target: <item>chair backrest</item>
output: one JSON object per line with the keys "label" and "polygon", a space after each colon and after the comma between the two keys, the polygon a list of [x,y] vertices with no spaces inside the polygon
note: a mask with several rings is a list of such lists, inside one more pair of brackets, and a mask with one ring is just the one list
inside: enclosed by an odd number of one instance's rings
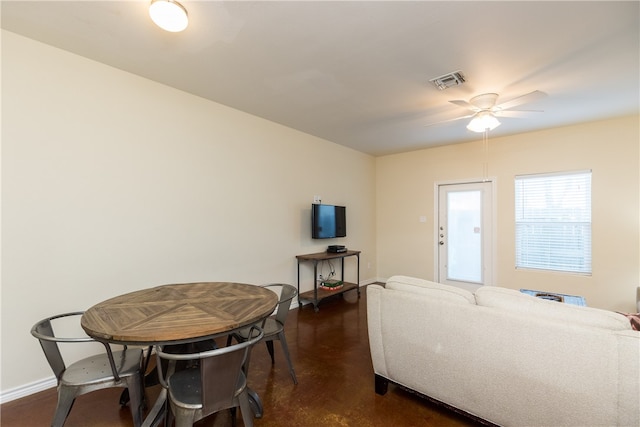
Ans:
{"label": "chair backrest", "polygon": [[187,354],[174,354],[164,352],[162,345],[157,348],[156,353],[161,359],[176,360],[200,360],[200,378],[202,389],[201,402],[203,406],[202,411],[205,416],[223,409],[231,407],[236,392],[244,380],[242,369],[251,346],[263,338],[264,332],[257,326],[252,326],[249,340],[233,345],[203,352]]}
{"label": "chair backrest", "polygon": [[246,359],[249,345],[239,346],[232,351],[201,359],[200,373],[202,388],[202,401],[204,413],[211,413],[231,407],[236,390],[243,385],[244,378],[239,378],[242,374],[242,367]]}
{"label": "chair backrest", "polygon": [[292,300],[297,294],[297,288],[289,284],[281,284],[276,283],[272,284],[264,285],[265,288],[269,288],[277,293],[279,289],[279,300],[275,316],[276,321],[283,325],[286,321]]}
{"label": "chair backrest", "polygon": [[80,316],[85,312],[73,312],[53,316],[44,319],[36,323],[31,330],[31,334],[38,339],[48,362],[56,377],[59,381],[66,368],[66,366],[58,345],[59,342],[83,342],[94,341],[89,337],[80,337],[68,338],[56,337],[52,324],[52,320],[74,316]]}

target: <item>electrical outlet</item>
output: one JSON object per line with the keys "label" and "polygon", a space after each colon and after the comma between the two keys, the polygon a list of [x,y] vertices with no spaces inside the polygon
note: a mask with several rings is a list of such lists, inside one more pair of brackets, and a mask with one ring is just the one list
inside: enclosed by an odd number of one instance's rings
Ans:
{"label": "electrical outlet", "polygon": [[314,195],[314,200],[313,202],[317,204],[320,203],[321,203],[321,196],[317,195]]}

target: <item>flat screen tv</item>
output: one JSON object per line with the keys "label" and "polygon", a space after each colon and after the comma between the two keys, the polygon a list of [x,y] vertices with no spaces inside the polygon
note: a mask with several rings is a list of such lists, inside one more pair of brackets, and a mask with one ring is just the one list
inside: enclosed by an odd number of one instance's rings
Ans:
{"label": "flat screen tv", "polygon": [[312,227],[312,238],[317,239],[324,239],[342,237],[346,237],[346,207],[322,204],[312,204],[312,215],[311,219]]}

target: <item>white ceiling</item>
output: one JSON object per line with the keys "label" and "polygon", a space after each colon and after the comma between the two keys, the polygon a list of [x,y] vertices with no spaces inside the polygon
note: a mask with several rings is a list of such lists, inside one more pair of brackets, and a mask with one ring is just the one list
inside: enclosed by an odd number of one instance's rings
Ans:
{"label": "white ceiling", "polygon": [[[640,112],[640,2],[463,1],[337,1],[181,1],[189,11],[190,25],[184,33],[167,33],[156,27],[148,18],[148,1],[2,1],[2,28],[185,91],[376,156],[433,146],[482,139],[466,129],[467,119],[430,126],[426,124],[468,114],[466,110],[449,102],[489,92],[500,93],[499,103],[537,89],[548,96],[522,108],[545,111],[525,119],[506,118],[490,135],[499,136]],[[432,78],[460,69],[468,82],[441,92],[428,82]]]}

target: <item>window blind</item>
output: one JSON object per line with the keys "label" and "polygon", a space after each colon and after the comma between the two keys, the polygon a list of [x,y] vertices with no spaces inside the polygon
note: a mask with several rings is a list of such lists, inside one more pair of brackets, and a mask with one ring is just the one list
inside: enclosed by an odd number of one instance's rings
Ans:
{"label": "window blind", "polygon": [[516,268],[526,268],[570,272],[584,274],[591,274],[592,257],[591,253],[591,171],[581,171],[556,174],[548,174],[516,176],[515,183],[516,253]]}

